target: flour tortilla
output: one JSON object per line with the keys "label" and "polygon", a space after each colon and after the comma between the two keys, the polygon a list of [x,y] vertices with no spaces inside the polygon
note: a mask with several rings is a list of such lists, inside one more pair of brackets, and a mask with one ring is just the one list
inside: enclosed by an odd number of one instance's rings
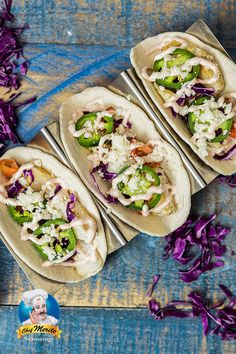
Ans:
{"label": "flour tortilla", "polygon": [[[132,130],[135,134],[137,139],[145,143],[152,139],[161,139],[159,134],[156,130],[154,125],[143,111],[138,107],[124,98],[114,93],[103,87],[93,87],[71,97],[62,105],[60,112],[60,129],[61,139],[64,145],[66,152],[75,168],[86,185],[103,204],[122,220],[139,231],[155,236],[162,236],[166,235],[183,224],[189,214],[190,208],[190,183],[187,173],[177,152],[166,142],[164,142],[165,156],[163,165],[171,184],[176,186],[177,194],[176,193],[177,211],[169,215],[161,216],[150,214],[146,217],[140,215],[126,208],[121,204],[107,203],[97,190],[90,175],[92,164],[86,157],[90,154],[89,150],[79,145],[76,138],[71,135],[68,130],[69,123],[72,119],[72,114],[79,108],[83,108],[89,103],[98,98],[102,98],[104,103],[116,107],[120,107],[131,111],[131,116],[129,120],[132,125]],[[106,193],[111,186],[108,182],[96,177],[102,191]]]}
{"label": "flour tortilla", "polygon": [[98,227],[98,231],[94,241],[96,243],[100,259],[96,270],[92,265],[78,271],[75,267],[69,267],[54,265],[47,267],[42,266],[43,260],[35,249],[30,241],[22,241],[20,238],[20,233],[22,226],[16,223],[9,213],[7,206],[0,204],[0,231],[14,251],[29,267],[46,278],[61,282],[71,283],[81,281],[95,274],[101,270],[106,259],[107,249],[106,241],[103,227],[99,213],[90,195],[79,179],[67,168],[63,165],[54,157],[35,148],[23,147],[17,147],[7,152],[0,158],[15,159],[19,165],[36,160],[42,161],[42,167],[51,172],[57,177],[63,178],[67,184],[69,189],[74,192],[83,206],[87,208],[89,206],[88,213],[96,220]]}
{"label": "flour tortilla", "polygon": [[130,58],[132,64],[137,74],[143,83],[148,93],[161,112],[168,122],[180,136],[204,162],[216,171],[224,175],[229,175],[236,172],[236,155],[230,160],[222,161],[218,161],[211,157],[202,158],[199,154],[199,151],[195,145],[191,142],[190,138],[192,136],[187,127],[185,122],[179,117],[173,118],[170,109],[164,108],[163,105],[164,101],[152,83],[142,77],[142,70],[145,66],[152,67],[154,58],[156,53],[154,52],[148,56],[144,53],[152,47],[156,45],[161,44],[166,37],[178,37],[187,41],[190,45],[201,49],[214,57],[215,61],[219,66],[221,73],[222,71],[224,82],[224,88],[221,94],[229,93],[236,91],[236,64],[218,50],[204,43],[195,37],[189,34],[180,32],[167,32],[144,40],[131,49]]}

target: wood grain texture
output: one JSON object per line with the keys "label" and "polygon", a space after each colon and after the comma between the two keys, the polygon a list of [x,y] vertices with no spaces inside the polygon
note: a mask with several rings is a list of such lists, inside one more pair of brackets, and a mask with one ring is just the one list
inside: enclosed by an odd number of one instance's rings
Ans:
{"label": "wood grain texture", "polygon": [[[39,131],[40,127],[50,121],[57,119],[59,106],[66,97],[90,85],[101,84],[105,85],[111,82],[121,71],[129,66],[128,49],[121,50],[115,47],[90,46],[27,45],[26,54],[31,60],[30,72],[24,83],[25,92],[23,97],[28,97],[33,94],[38,94],[38,101],[21,111],[19,119],[19,131],[23,140],[28,141]],[[179,282],[177,274],[178,266],[172,261],[163,262],[162,257],[164,239],[154,238],[141,234],[125,247],[109,257],[102,273],[82,283],[66,287],[56,295],[61,305],[74,306],[134,307],[146,307],[147,299],[146,292],[153,274],[158,273],[163,275],[160,283],[158,297],[164,303],[173,298],[185,298],[193,287]],[[235,256],[231,256],[231,252],[236,250],[235,237],[236,231],[235,190],[213,181],[205,190],[193,197],[193,212],[197,214],[217,212],[219,221],[227,226],[231,226],[232,231],[227,241],[228,251],[226,258],[226,267],[204,275],[194,284],[194,288],[204,290],[215,299],[221,296],[218,291],[218,283],[223,282],[235,291]],[[4,246],[0,243],[1,260],[0,271],[0,304],[18,304],[23,291],[31,288],[30,284]],[[230,53],[235,56],[235,52]]]}
{"label": "wood grain texture", "polygon": [[24,38],[27,42],[44,43],[61,43],[98,44],[122,46],[131,46],[135,44],[146,37],[154,35],[161,32],[177,30],[184,31],[196,20],[200,18],[205,20],[210,27],[226,47],[236,48],[236,25],[235,21],[236,9],[236,2],[233,0],[192,0],[172,0],[168,1],[164,0],[137,1],[131,0],[119,0],[115,1],[109,0],[94,1],[88,0],[66,0],[62,1],[48,0],[37,0],[33,1],[23,0],[15,0],[13,10],[20,24],[24,22],[30,23],[31,29],[25,33]]}
{"label": "wood grain texture", "polygon": [[[62,308],[59,327],[62,331],[61,335],[61,339],[55,339],[51,342],[36,340],[37,339],[51,338],[50,336],[37,334],[33,337],[28,335],[18,340],[15,332],[20,324],[17,314],[17,308],[12,306],[0,307],[0,315],[2,330],[0,341],[1,352],[10,353],[14,352],[21,353],[60,353],[119,354],[128,353],[162,354],[166,353],[177,354],[216,354],[220,353],[229,354],[235,353],[236,347],[236,342],[223,342],[217,337],[213,336],[203,337],[200,319],[188,320],[170,319],[158,322],[151,318],[146,309],[127,310],[111,309],[86,309]],[[3,340],[10,334],[11,338],[10,341]],[[31,339],[36,341],[29,341]]]}

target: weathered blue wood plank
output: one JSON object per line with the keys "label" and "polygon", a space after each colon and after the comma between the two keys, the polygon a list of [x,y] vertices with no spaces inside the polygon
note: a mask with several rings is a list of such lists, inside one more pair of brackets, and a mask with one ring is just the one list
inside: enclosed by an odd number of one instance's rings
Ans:
{"label": "weathered blue wood plank", "polygon": [[[61,339],[55,339],[50,343],[42,341],[28,341],[24,338],[30,339],[30,336],[22,337],[19,341],[16,337],[16,330],[20,324],[17,315],[17,308],[12,306],[0,307],[0,317],[2,333],[1,332],[0,343],[1,352],[8,353],[57,353],[122,354],[126,353],[149,354],[229,354],[235,353],[236,347],[236,342],[222,342],[219,338],[214,336],[202,337],[201,319],[188,320],[170,319],[158,322],[151,318],[146,309],[127,310],[111,309],[84,309],[62,308],[59,326],[62,330]],[[10,336],[11,340],[7,340]],[[36,336],[33,338],[40,338]]]}
{"label": "weathered blue wood plank", "polygon": [[86,0],[82,1],[76,0],[70,0],[60,1],[50,0],[46,1],[42,0],[33,1],[21,0],[14,0],[13,10],[16,15],[19,22],[28,22],[32,28],[25,33],[24,37],[27,42],[42,43],[65,43],[96,44],[130,46],[135,44],[146,37],[162,32],[175,30],[184,31],[196,20],[200,18],[204,19],[225,46],[235,48],[236,46],[236,26],[235,22],[236,4],[234,0],[193,0],[188,0],[184,1],[178,0],[157,0],[147,1],[121,0],[117,1],[107,0],[96,1]]}
{"label": "weathered blue wood plank", "polygon": [[129,67],[129,50],[115,47],[93,46],[80,46],[40,45],[27,45],[25,48],[25,54],[30,60],[30,69],[26,78],[23,82],[22,88],[23,93],[20,99],[24,99],[36,94],[38,98],[34,105],[24,108],[20,117],[20,122],[18,132],[23,141],[30,141],[40,129],[48,123],[58,119],[58,114],[60,105],[68,96],[77,92],[91,85],[107,85],[115,79],[121,71]]}

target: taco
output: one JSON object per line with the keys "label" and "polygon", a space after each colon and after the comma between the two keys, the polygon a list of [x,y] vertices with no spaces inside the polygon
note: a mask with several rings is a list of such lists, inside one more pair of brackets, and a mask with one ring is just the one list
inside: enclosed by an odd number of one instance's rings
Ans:
{"label": "taco", "polygon": [[50,279],[61,282],[77,282],[95,274],[101,270],[106,259],[107,247],[103,228],[98,211],[86,189],[78,178],[55,158],[48,154],[34,148],[18,147],[7,151],[0,159],[0,230],[13,250],[27,265],[40,274]]}
{"label": "taco", "polygon": [[168,122],[185,142],[189,144],[195,153],[208,165],[218,172],[227,175],[236,172],[236,86],[234,78],[236,70],[236,65],[227,57],[218,50],[204,43],[192,35],[179,32],[170,32],[148,38],[141,42],[132,49],[130,55],[131,62],[137,74],[140,78],[150,96]]}
{"label": "taco", "polygon": [[62,105],[60,112],[60,126],[61,140],[70,159],[81,178],[92,192],[105,204],[108,209],[122,220],[138,230],[154,236],[164,236],[184,223],[189,213],[190,205],[190,186],[189,179],[178,154],[171,146],[160,137],[153,124],[141,109],[126,99],[102,87],[93,87],[71,97]]}

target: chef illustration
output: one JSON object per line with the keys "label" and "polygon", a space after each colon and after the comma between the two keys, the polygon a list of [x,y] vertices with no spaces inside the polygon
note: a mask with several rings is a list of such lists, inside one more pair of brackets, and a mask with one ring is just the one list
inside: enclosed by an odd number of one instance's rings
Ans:
{"label": "chef illustration", "polygon": [[47,309],[46,300],[48,296],[48,294],[45,290],[41,289],[35,289],[31,291],[27,291],[23,293],[22,298],[23,301],[26,306],[31,306],[32,308],[32,312],[29,311],[29,319],[25,321],[22,322],[22,325],[40,324],[55,325],[56,325],[58,321],[59,320],[54,317],[49,315],[47,315]]}

